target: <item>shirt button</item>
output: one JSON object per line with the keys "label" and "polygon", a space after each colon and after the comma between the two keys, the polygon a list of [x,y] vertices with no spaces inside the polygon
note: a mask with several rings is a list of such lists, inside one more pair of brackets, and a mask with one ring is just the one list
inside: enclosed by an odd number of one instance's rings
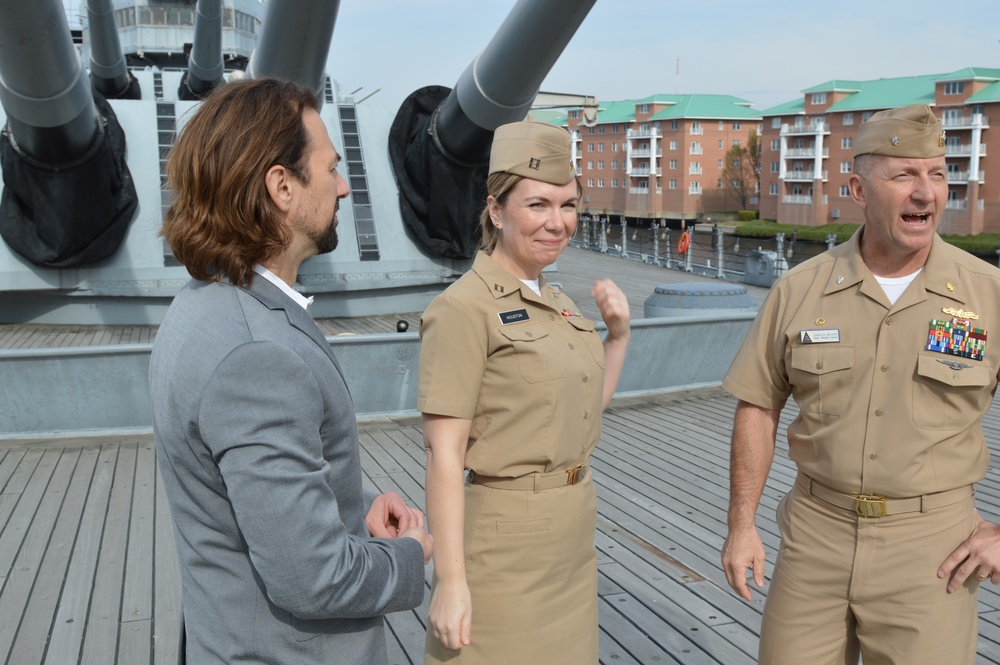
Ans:
{"label": "shirt button", "polygon": [[883,364],[882,366],[881,364],[880,370],[883,372],[887,372],[889,367],[887,364]]}
{"label": "shirt button", "polygon": [[892,318],[893,317],[888,317],[885,321],[886,325],[891,325],[893,321]]}
{"label": "shirt button", "polygon": [[871,453],[869,456],[871,460],[876,460],[878,456],[876,453]]}
{"label": "shirt button", "polygon": [[587,376],[585,375],[582,380],[585,383],[589,382],[589,376]]}
{"label": "shirt button", "polygon": [[875,414],[876,416],[880,416],[883,415],[883,410],[880,409],[876,409]]}
{"label": "shirt button", "polygon": [[589,419],[590,415],[590,411],[585,411],[584,416],[584,420]]}
{"label": "shirt button", "polygon": [[550,313],[549,316],[549,320],[551,321],[555,319],[555,317],[554,315]]}
{"label": "shirt button", "polygon": [[533,336],[532,332],[527,332],[525,333],[526,337],[533,337]]}
{"label": "shirt button", "polygon": [[819,370],[823,369],[823,365],[824,366],[822,362],[817,362],[815,365],[816,369]]}
{"label": "shirt button", "polygon": [[575,347],[573,343],[569,343],[568,345],[569,349],[573,350]]}

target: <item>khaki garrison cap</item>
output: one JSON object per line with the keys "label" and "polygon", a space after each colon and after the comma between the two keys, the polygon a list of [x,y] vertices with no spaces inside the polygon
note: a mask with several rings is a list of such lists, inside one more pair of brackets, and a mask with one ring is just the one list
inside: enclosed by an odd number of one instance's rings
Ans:
{"label": "khaki garrison cap", "polygon": [[878,112],[860,126],[855,143],[855,157],[869,154],[913,158],[929,158],[943,156],[945,152],[945,135],[940,122],[934,115],[929,106],[921,103]]}
{"label": "khaki garrison cap", "polygon": [[523,121],[502,125],[495,130],[490,156],[489,173],[505,172],[556,185],[564,185],[573,180],[575,176],[570,157],[570,134],[563,128],[544,123]]}

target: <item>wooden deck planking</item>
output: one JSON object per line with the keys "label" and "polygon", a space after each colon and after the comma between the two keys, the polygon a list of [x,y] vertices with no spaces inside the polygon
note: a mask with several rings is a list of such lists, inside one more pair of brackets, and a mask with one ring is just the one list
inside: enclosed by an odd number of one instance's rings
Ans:
{"label": "wooden deck planking", "polygon": [[[10,444],[0,448],[0,650],[2,663],[25,665],[176,663],[180,597],[172,529],[148,436],[116,441],[50,442],[39,445]],[[729,591],[718,563],[728,497],[728,441],[734,400],[715,388],[648,399],[616,401],[606,414],[604,433],[592,463],[600,501],[597,533],[601,662],[605,665],[638,663],[729,664],[753,663],[765,589],[749,604]],[[419,419],[369,421],[361,424],[362,463],[366,484],[381,491],[394,490],[414,505],[424,506],[424,454]],[[420,609],[387,616],[390,662],[408,665],[421,663],[428,596]],[[758,520],[764,536],[770,571],[778,545],[773,510],[794,477],[783,434]],[[1000,596],[992,586],[982,587],[978,664],[1000,663]],[[976,498],[985,517],[997,519],[1000,488],[1000,404],[983,421],[995,458]],[[782,416],[781,432],[795,414],[792,406]]]}

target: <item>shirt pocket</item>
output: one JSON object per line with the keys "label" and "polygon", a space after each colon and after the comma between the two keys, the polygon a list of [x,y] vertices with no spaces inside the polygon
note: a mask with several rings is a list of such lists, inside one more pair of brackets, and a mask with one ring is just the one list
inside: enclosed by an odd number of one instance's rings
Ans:
{"label": "shirt pocket", "polygon": [[520,374],[528,383],[538,383],[563,378],[566,374],[565,356],[554,347],[554,341],[547,330],[540,324],[523,324],[510,327],[503,327],[498,330],[511,344],[516,356]]}
{"label": "shirt pocket", "polygon": [[[923,429],[944,430],[961,430],[970,427],[980,418],[990,399],[994,385],[995,370],[983,361],[968,361],[962,357],[930,353],[919,356],[913,386],[912,411],[915,425]],[[946,364],[951,362],[974,366],[955,369]]]}
{"label": "shirt pocket", "polygon": [[791,350],[789,377],[796,403],[803,412],[827,415],[839,415],[845,412],[849,404],[853,388],[853,375],[854,349],[853,345],[825,344],[794,346]]}
{"label": "shirt pocket", "polygon": [[587,346],[593,356],[596,363],[603,369],[605,365],[605,361],[604,350],[600,334],[596,331],[595,322],[579,317],[567,317],[567,321],[578,331],[581,338]]}

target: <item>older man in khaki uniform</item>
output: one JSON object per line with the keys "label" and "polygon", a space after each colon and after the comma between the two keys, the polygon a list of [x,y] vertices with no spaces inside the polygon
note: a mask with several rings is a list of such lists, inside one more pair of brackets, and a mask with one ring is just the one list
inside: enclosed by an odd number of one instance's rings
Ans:
{"label": "older man in khaki uniform", "polygon": [[992,402],[1000,362],[1000,270],[943,242],[936,234],[948,196],[943,130],[927,105],[916,105],[876,113],[858,129],[851,195],[865,211],[865,223],[848,242],[793,269],[773,286],[722,385],[739,400],[732,439],[729,531],[721,560],[731,587],[750,600],[745,570],[752,568],[756,586],[764,585],[764,549],[753,520],[772,461],[779,414],[790,394],[800,409],[788,430],[789,452],[799,471],[795,485],[776,511],[782,542],[764,611],[759,662],[763,664],[856,664],[861,654],[866,665],[973,664],[977,637],[977,587],[988,578],[1000,583],[1000,529],[978,517],[973,503],[974,485],[985,476],[989,458],[980,419]]}

